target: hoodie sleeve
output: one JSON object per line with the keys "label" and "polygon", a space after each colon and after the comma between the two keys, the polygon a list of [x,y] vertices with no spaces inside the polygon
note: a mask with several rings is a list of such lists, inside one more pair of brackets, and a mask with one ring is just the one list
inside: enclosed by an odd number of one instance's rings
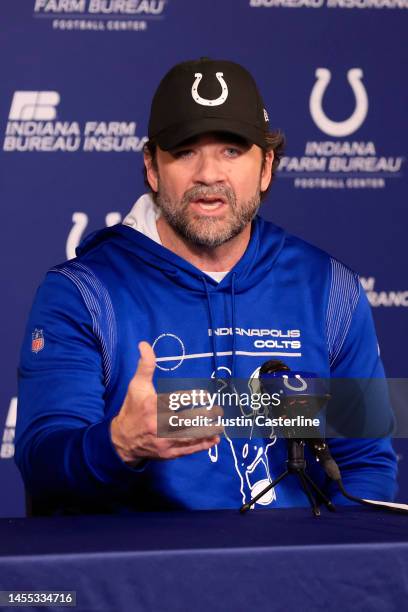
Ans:
{"label": "hoodie sleeve", "polygon": [[[332,275],[327,318],[327,333],[331,366],[331,376],[335,385],[341,386],[340,401],[334,408],[334,417],[329,418],[343,437],[330,439],[330,448],[340,468],[344,485],[348,492],[358,497],[388,501],[395,498],[397,469],[396,455],[391,444],[391,435],[394,425],[394,420],[370,307],[357,275],[338,262],[332,259]],[[329,491],[334,502],[347,503],[338,490],[333,482]]]}
{"label": "hoodie sleeve", "polygon": [[99,504],[106,496],[108,487],[113,495],[132,483],[138,471],[127,466],[116,453],[110,438],[110,419],[106,418],[104,397],[109,373],[109,347],[99,326],[102,314],[100,305],[92,297],[92,291],[87,291],[84,277],[75,283],[69,275],[57,269],[49,273],[37,292],[29,318],[22,346],[19,373],[19,392],[15,459],[31,497],[40,507],[45,500],[55,507],[71,504]]}

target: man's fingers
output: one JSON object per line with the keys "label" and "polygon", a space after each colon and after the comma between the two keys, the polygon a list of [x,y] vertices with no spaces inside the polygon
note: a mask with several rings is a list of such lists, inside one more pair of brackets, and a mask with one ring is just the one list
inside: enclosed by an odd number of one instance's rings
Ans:
{"label": "man's fingers", "polygon": [[187,444],[177,445],[171,447],[168,451],[168,458],[176,458],[188,455],[205,450],[207,450],[214,446],[220,442],[219,436],[212,436],[211,438],[207,438],[196,440]]}
{"label": "man's fingers", "polygon": [[224,413],[221,407],[215,406],[209,410],[205,408],[186,409],[176,413],[162,412],[159,411],[157,417],[157,435],[161,438],[188,438],[195,439],[208,437],[223,433],[224,429],[221,419]]}
{"label": "man's fingers", "polygon": [[212,437],[224,433],[224,426],[222,425],[212,424],[210,422],[196,425],[184,425],[177,427],[167,427],[159,426],[157,434],[159,438],[186,439],[194,440]]}
{"label": "man's fingers", "polygon": [[180,411],[175,411],[175,412],[164,409],[160,406],[160,402],[158,400],[158,420],[160,424],[180,422],[180,427],[184,422],[188,427],[189,420],[194,419],[197,421],[206,419],[210,419],[215,422],[224,416],[224,410],[219,406],[215,406],[211,408],[199,408],[187,409]]}
{"label": "man's fingers", "polygon": [[138,346],[140,353],[140,357],[138,363],[136,372],[132,380],[132,385],[137,393],[138,390],[145,392],[148,391],[154,391],[153,382],[152,382],[156,364],[156,358],[152,347],[148,342],[142,341]]}
{"label": "man's fingers", "polygon": [[210,436],[203,436],[200,438],[180,438],[171,440],[171,447],[180,449],[180,448],[196,446],[202,444],[218,444],[220,441],[220,435],[212,435]]}
{"label": "man's fingers", "polygon": [[137,370],[135,375],[140,378],[152,381],[153,376],[156,365],[156,358],[153,349],[149,343],[145,341],[141,341],[138,346],[140,353],[140,358],[138,364]]}
{"label": "man's fingers", "polygon": [[176,440],[185,439],[194,440],[212,437],[216,435],[220,435],[224,433],[224,428],[221,426],[203,426],[201,427],[193,427],[181,429],[176,429],[173,431],[168,431],[166,434],[166,438]]}

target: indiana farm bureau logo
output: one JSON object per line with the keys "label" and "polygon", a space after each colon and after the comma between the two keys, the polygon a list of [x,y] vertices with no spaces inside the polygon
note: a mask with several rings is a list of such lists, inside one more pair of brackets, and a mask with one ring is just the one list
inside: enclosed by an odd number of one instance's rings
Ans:
{"label": "indiana farm bureau logo", "polygon": [[151,23],[156,23],[164,18],[164,10],[169,0],[35,0],[34,4],[33,17],[43,21],[49,21],[53,30],[76,30],[81,31],[124,32],[122,31],[144,32],[148,29]]}
{"label": "indiana farm bureau logo", "polygon": [[249,6],[252,8],[267,8],[271,9],[284,8],[299,9],[303,8],[314,9],[320,9],[324,8],[331,9],[378,9],[390,10],[408,9],[408,0],[249,0]]}
{"label": "indiana farm bureau logo", "polygon": [[374,140],[363,140],[358,138],[358,132],[365,122],[370,109],[369,88],[365,82],[363,69],[355,67],[348,69],[344,86],[351,89],[354,99],[354,107],[348,117],[340,121],[334,120],[324,109],[324,99],[333,76],[329,68],[319,67],[315,70],[314,80],[311,84],[308,109],[310,129],[310,134],[318,130],[322,137],[308,140],[304,144],[303,151],[282,158],[279,168],[280,177],[293,179],[294,188],[310,189],[384,189],[387,179],[397,179],[402,176],[403,156],[389,151],[383,152]]}
{"label": "indiana farm bureau logo", "polygon": [[72,153],[77,151],[92,152],[141,152],[148,137],[140,137],[136,135],[137,125],[136,121],[126,121],[116,120],[98,121],[90,120],[83,122],[76,120],[59,119],[59,107],[61,100],[61,93],[49,89],[48,91],[17,91],[13,93],[3,144],[3,152],[47,152],[51,153],[62,152]]}

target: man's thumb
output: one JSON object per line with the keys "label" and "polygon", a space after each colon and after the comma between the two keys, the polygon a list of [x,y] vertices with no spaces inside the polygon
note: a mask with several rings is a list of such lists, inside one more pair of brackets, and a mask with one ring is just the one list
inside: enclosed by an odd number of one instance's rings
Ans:
{"label": "man's thumb", "polygon": [[135,375],[135,376],[140,382],[147,383],[152,383],[153,376],[156,365],[156,358],[153,349],[149,343],[145,341],[141,341],[138,346],[140,353],[140,357]]}

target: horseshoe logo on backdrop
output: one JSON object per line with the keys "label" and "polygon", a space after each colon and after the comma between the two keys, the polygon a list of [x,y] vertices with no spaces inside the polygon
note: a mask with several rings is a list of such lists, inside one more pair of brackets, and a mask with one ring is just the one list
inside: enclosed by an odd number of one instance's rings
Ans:
{"label": "horseshoe logo on backdrop", "polygon": [[311,115],[315,123],[322,131],[331,136],[338,137],[347,136],[353,133],[361,126],[365,119],[368,111],[368,99],[366,90],[361,80],[363,77],[363,71],[358,68],[350,69],[347,74],[347,79],[351,87],[355,97],[355,108],[351,116],[347,119],[343,121],[334,121],[328,118],[324,112],[322,106],[322,100],[327,87],[331,79],[331,71],[325,68],[317,68],[315,74],[317,80],[314,85],[310,96],[309,107]]}
{"label": "horseshoe logo on backdrop", "polygon": [[291,390],[298,391],[302,391],[306,390],[308,386],[306,381],[298,374],[295,374],[295,378],[300,382],[299,386],[295,386],[290,383],[289,384],[289,379],[288,375],[282,375],[284,386],[287,388]]}
{"label": "horseshoe logo on backdrop", "polygon": [[195,73],[195,80],[192,87],[191,92],[193,98],[196,103],[205,106],[215,106],[222,105],[226,100],[228,96],[228,88],[226,83],[223,77],[223,72],[217,72],[215,75],[221,86],[221,93],[219,97],[211,100],[203,98],[198,94],[198,87],[203,77],[203,73]]}
{"label": "horseshoe logo on backdrop", "polygon": [[[85,230],[87,228],[89,219],[87,214],[83,212],[74,212],[72,218],[73,225],[68,235],[66,245],[66,255],[67,259],[71,259],[75,257],[75,251],[81,240]],[[121,214],[117,212],[111,212],[106,214],[105,219],[105,223],[107,227],[114,225],[121,222]]]}

